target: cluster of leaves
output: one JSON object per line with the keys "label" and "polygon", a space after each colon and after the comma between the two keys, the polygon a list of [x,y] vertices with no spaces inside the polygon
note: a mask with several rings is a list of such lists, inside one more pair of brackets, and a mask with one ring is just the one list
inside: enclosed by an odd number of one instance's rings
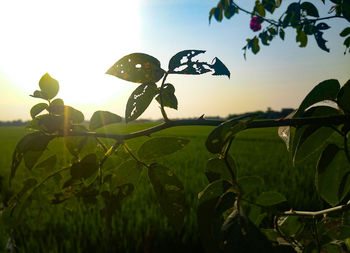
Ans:
{"label": "cluster of leaves", "polygon": [[[13,154],[10,180],[15,177],[15,173],[22,160],[28,169],[41,171],[40,176],[24,180],[22,189],[9,200],[7,210],[17,218],[30,205],[44,208],[45,204],[59,204],[78,199],[89,205],[99,206],[101,215],[106,219],[106,233],[111,229],[112,216],[120,212],[122,201],[134,191],[144,168],[161,208],[171,224],[181,230],[187,209],[183,184],[171,169],[158,162],[159,158],[172,154],[184,148],[190,141],[177,137],[153,137],[142,144],[136,152],[129,148],[126,141],[140,136],[149,136],[153,133],[172,126],[189,125],[213,125],[210,121],[200,118],[194,121],[172,121],[167,118],[164,107],[178,109],[174,85],[165,82],[168,74],[185,74],[198,75],[210,72],[214,75],[225,75],[230,77],[230,72],[220,60],[215,58],[212,63],[202,62],[193,58],[206,51],[196,50],[186,50],[178,53],[170,59],[167,72],[162,69],[158,60],[150,55],[139,53],[129,54],[118,61],[106,72],[124,80],[140,84],[129,97],[125,112],[125,121],[130,122],[140,117],[154,99],[159,103],[165,122],[158,126],[131,134],[99,134],[93,131],[110,124],[121,122],[123,118],[109,111],[98,111],[93,114],[88,127],[83,122],[85,117],[80,111],[65,105],[61,99],[55,97],[59,89],[58,82],[46,73],[39,82],[40,90],[34,92],[33,97],[44,99],[47,103],[39,103],[31,109],[32,120],[27,126],[34,131],[21,138]],[[345,212],[341,216],[305,219],[285,213],[287,199],[280,193],[267,190],[261,177],[254,176],[237,177],[237,162],[228,152],[238,133],[260,122],[252,117],[246,116],[222,122],[210,133],[206,141],[206,149],[214,155],[207,163],[205,174],[209,183],[198,195],[199,201],[197,213],[199,230],[205,249],[209,252],[293,252],[301,250],[308,252],[315,250],[329,252],[346,252],[345,239],[350,237],[349,213]],[[350,159],[348,145],[350,103],[350,80],[341,87],[337,80],[331,79],[320,83],[306,96],[297,110],[287,117],[286,122],[279,130],[279,134],[285,142],[294,162],[300,161],[322,148],[322,153],[316,166],[316,188],[323,199],[331,206],[342,204],[349,199],[350,187]],[[63,138],[66,147],[72,156],[70,163],[64,166],[59,162],[58,153],[41,159],[52,140]],[[344,140],[343,147],[336,143],[325,143],[334,132]],[[116,140],[113,146],[108,147],[101,141],[100,136]],[[46,182],[51,179],[55,181],[54,189],[47,189]],[[277,122],[267,121],[265,126],[276,126]],[[318,103],[331,100],[333,106]],[[156,83],[162,80],[159,88]]]}
{"label": "cluster of leaves", "polygon": [[[281,0],[257,0],[252,11],[248,11],[240,7],[232,0],[220,0],[216,7],[211,9],[209,15],[209,22],[213,17],[220,23],[225,16],[228,20],[241,11],[249,14],[253,18],[257,17],[266,24],[262,31],[257,35],[252,38],[247,38],[247,43],[243,48],[245,57],[248,49],[257,54],[260,50],[259,42],[268,47],[271,41],[278,35],[283,41],[285,38],[285,28],[291,28],[296,30],[296,42],[298,42],[300,47],[306,47],[309,36],[313,36],[320,49],[329,52],[329,49],[326,45],[326,41],[323,36],[324,30],[331,28],[324,20],[335,18],[342,18],[350,23],[350,5],[349,1],[343,0],[329,0],[334,4],[329,11],[329,14],[334,13],[334,16],[320,17],[319,12],[316,6],[310,2],[306,1],[298,1],[290,3],[280,17],[275,19],[267,17],[267,13],[274,14],[275,10],[283,5]],[[350,53],[350,27],[346,27],[340,34],[341,37],[345,37],[344,44],[346,48],[344,53],[345,55],[348,48]],[[325,4],[325,0],[321,1]],[[256,28],[252,30],[258,31]]]}

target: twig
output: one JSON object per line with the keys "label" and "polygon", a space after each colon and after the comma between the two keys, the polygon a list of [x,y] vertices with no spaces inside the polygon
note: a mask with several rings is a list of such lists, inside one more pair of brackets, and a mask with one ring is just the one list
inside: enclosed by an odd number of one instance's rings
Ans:
{"label": "twig", "polygon": [[350,199],[346,204],[338,206],[335,207],[313,212],[311,211],[296,211],[292,210],[284,212],[284,215],[288,215],[305,216],[309,216],[313,217],[326,214],[333,212],[339,211],[350,208]]}

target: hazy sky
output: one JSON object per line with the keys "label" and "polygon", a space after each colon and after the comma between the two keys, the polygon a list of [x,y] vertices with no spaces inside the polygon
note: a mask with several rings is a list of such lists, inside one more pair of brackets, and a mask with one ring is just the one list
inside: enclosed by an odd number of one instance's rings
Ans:
{"label": "hazy sky", "polygon": [[[248,28],[250,17],[242,13],[221,23],[214,21],[209,26],[208,17],[209,10],[216,5],[218,0],[138,0],[128,1],[114,0],[106,1],[24,0],[0,1],[0,120],[30,119],[29,109],[41,100],[29,96],[38,86],[39,79],[47,72],[60,83],[60,91],[58,95],[65,103],[83,111],[88,119],[95,110],[107,110],[123,116],[127,99],[137,84],[124,81],[112,76],[104,74],[120,57],[135,52],[143,52],[160,59],[163,69],[167,68],[169,59],[180,50],[195,49],[208,50],[199,58],[210,61],[216,56],[225,63],[231,72],[231,78],[207,74],[199,76],[169,76],[168,81],[175,86],[179,104],[179,111],[167,109],[169,116],[174,118],[189,117],[198,117],[203,114],[210,116],[259,110],[264,110],[268,107],[277,110],[287,107],[297,107],[309,90],[319,82],[331,78],[337,78],[342,84],[350,78],[350,54],[343,55],[344,50],[343,41],[338,35],[347,24],[342,19],[329,22],[332,28],[324,33],[332,53],[326,53],[318,48],[313,37],[309,36],[308,47],[301,49],[295,41],[295,32],[287,30],[285,42],[277,38],[267,47],[262,46],[258,55],[253,55],[249,52],[245,61],[241,50],[245,43],[245,38],[251,38],[256,34]],[[152,103],[142,118],[161,118],[157,103]],[[235,1],[250,10],[254,1]],[[329,10],[330,3],[320,11],[323,15]],[[324,6],[318,1],[312,1],[319,6]],[[283,9],[290,1],[284,1]]]}

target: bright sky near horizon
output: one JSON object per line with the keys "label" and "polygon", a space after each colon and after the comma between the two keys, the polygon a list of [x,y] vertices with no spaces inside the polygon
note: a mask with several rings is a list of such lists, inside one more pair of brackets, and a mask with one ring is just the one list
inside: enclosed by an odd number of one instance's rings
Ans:
{"label": "bright sky near horizon", "polygon": [[[249,111],[264,110],[268,107],[277,110],[287,107],[297,107],[305,95],[319,82],[331,78],[337,78],[342,85],[349,79],[350,69],[350,54],[343,55],[345,48],[339,34],[346,24],[343,20],[332,20],[328,23],[333,27],[326,31],[324,36],[328,41],[329,53],[320,50],[310,35],[307,48],[299,48],[295,40],[295,31],[287,31],[285,42],[276,37],[269,47],[262,46],[260,51],[256,56],[249,53],[244,61],[242,49],[246,38],[251,38],[256,34],[248,28],[250,17],[242,13],[221,23],[214,21],[208,25],[208,12],[217,4],[218,0],[138,0],[131,1],[111,0],[90,1],[44,0],[0,1],[0,120],[30,119],[29,111],[32,106],[41,101],[30,96],[38,87],[38,80],[47,72],[60,83],[60,91],[58,95],[65,103],[82,111],[88,120],[95,110],[107,110],[123,116],[128,97],[138,85],[105,74],[108,68],[125,55],[135,52],[143,52],[160,59],[163,68],[166,69],[170,58],[179,51],[187,49],[198,49],[208,51],[199,57],[208,61],[216,57],[223,61],[231,72],[231,79],[224,77],[207,74],[199,76],[170,75],[168,81],[174,85],[179,103],[179,110],[166,109],[171,118],[198,117],[204,114],[210,116],[226,116],[231,113],[239,113]],[[154,101],[141,118],[157,119],[161,117],[158,105]],[[254,1],[242,1],[236,1],[250,11]],[[327,13],[329,4],[325,7],[317,1],[316,5],[321,7],[321,14]],[[284,3],[283,8],[289,3]]]}

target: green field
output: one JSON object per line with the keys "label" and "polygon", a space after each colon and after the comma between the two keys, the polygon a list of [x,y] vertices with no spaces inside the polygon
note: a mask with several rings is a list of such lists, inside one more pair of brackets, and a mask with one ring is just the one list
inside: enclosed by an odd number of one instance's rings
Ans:
{"label": "green field", "polygon": [[[99,206],[86,206],[76,202],[72,205],[66,203],[59,205],[47,206],[41,211],[33,210],[28,207],[27,211],[16,230],[12,232],[19,252],[136,252],[162,252],[197,251],[201,248],[197,228],[196,215],[197,195],[208,183],[204,173],[206,162],[212,155],[206,149],[204,144],[208,133],[214,128],[210,127],[178,127],[161,131],[153,136],[178,136],[191,140],[183,150],[159,160],[159,162],[174,170],[184,185],[186,194],[186,200],[189,210],[185,220],[185,224],[181,231],[177,231],[168,224],[157,203],[144,171],[132,196],[125,200],[120,213],[113,219],[113,231],[112,240],[107,243],[103,234],[104,230],[104,220],[99,216]],[[230,151],[239,166],[237,173],[239,177],[250,175],[258,175],[263,179],[264,185],[261,191],[273,190],[282,193],[287,197],[288,201],[285,205],[285,210],[293,209],[315,210],[322,207],[314,186],[315,162],[318,154],[313,155],[302,163],[292,166],[291,160],[284,143],[279,139],[276,128],[265,129],[247,130],[239,134],[233,143]],[[17,142],[26,132],[25,128],[15,127],[0,127],[0,134],[0,174],[3,179],[1,183],[1,198],[4,199],[11,192],[18,192],[21,187],[21,180],[32,175],[41,176],[41,171],[30,171],[21,165],[10,189],[7,184],[10,171],[11,157]],[[57,140],[49,144],[47,156],[57,148],[61,149],[59,160],[60,165],[68,164],[72,157],[65,148],[62,141]],[[105,131],[117,133],[133,131],[148,127],[154,123],[137,123],[126,126],[122,125],[112,125]],[[5,246],[8,236],[5,226],[0,224],[0,253]],[[126,142],[134,152],[149,137],[143,137]],[[49,184],[54,184],[56,180],[52,180]]]}

